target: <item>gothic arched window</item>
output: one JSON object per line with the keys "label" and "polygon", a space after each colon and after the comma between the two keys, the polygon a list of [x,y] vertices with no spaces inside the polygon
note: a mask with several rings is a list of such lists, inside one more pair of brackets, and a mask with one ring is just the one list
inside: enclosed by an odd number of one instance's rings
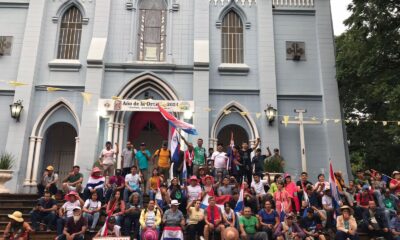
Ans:
{"label": "gothic arched window", "polygon": [[138,57],[138,61],[165,61],[166,35],[166,13],[167,15],[165,0],[142,0],[139,7],[139,30]]}
{"label": "gothic arched window", "polygon": [[241,19],[238,14],[234,11],[230,11],[224,16],[222,23],[222,47],[221,45],[222,53],[222,63],[244,63],[243,48],[243,24]]}
{"label": "gothic arched window", "polygon": [[82,15],[80,11],[76,6],[72,6],[63,14],[61,23],[60,27],[59,36],[57,56],[58,59],[78,59],[79,55],[81,39],[82,29]]}

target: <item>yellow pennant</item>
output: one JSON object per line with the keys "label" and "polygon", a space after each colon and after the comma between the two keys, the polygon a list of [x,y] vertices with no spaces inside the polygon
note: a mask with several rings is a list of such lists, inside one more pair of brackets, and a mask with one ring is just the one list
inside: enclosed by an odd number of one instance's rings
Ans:
{"label": "yellow pennant", "polygon": [[227,115],[228,115],[232,112],[229,110],[224,110],[224,114]]}
{"label": "yellow pennant", "polygon": [[330,119],[324,119],[323,121],[326,125]]}
{"label": "yellow pennant", "polygon": [[312,117],[311,120],[316,121],[318,119],[316,117]]}
{"label": "yellow pennant", "polygon": [[83,96],[84,103],[89,104],[90,104],[91,98],[92,98],[92,94],[87,92],[81,92],[82,98]]}
{"label": "yellow pennant", "polygon": [[334,123],[339,123],[340,121],[340,119],[336,119],[335,118]]}
{"label": "yellow pennant", "polygon": [[287,127],[289,119],[289,116],[283,116],[283,122],[285,126],[286,127]]}
{"label": "yellow pennant", "polygon": [[211,112],[213,110],[210,108],[205,108],[204,110],[208,112]]}
{"label": "yellow pennant", "polygon": [[29,84],[27,84],[22,82],[14,81],[9,81],[8,84],[15,87],[24,86]]}
{"label": "yellow pennant", "polygon": [[256,117],[258,120],[261,116],[261,113],[256,113]]}
{"label": "yellow pennant", "polygon": [[62,88],[51,87],[47,87],[46,90],[49,92],[51,92],[63,90]]}
{"label": "yellow pennant", "polygon": [[241,112],[239,113],[243,116],[245,116],[249,113],[245,112]]}
{"label": "yellow pennant", "polygon": [[121,100],[122,98],[123,97],[117,96],[112,96],[112,100]]}
{"label": "yellow pennant", "polygon": [[384,127],[385,126],[387,125],[387,121],[383,121],[382,123]]}
{"label": "yellow pennant", "polygon": [[400,121],[399,122],[398,120],[397,125],[400,126]]}

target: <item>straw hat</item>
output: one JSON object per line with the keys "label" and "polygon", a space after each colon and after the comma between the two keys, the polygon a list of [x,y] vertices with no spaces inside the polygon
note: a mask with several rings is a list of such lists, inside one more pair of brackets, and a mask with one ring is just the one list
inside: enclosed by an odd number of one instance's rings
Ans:
{"label": "straw hat", "polygon": [[350,207],[346,205],[342,205],[344,206],[340,207],[340,211],[341,213],[345,210],[347,210],[345,209],[349,210],[351,215],[355,214],[354,213],[354,210]]}
{"label": "straw hat", "polygon": [[24,219],[22,217],[22,213],[20,211],[16,211],[11,214],[8,214],[8,216],[9,218],[14,220],[18,222],[24,222]]}
{"label": "straw hat", "polygon": [[177,201],[179,200],[171,200],[171,206],[175,205],[173,206],[178,206],[181,204]]}
{"label": "straw hat", "polygon": [[50,171],[54,171],[54,167],[50,165],[46,167],[46,170]]}

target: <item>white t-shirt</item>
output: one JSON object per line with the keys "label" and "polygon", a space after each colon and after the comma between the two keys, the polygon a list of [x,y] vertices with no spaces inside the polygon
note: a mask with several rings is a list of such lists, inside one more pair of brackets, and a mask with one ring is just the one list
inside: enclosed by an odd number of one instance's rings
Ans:
{"label": "white t-shirt", "polygon": [[147,211],[146,219],[145,220],[145,224],[147,227],[151,227],[155,224],[156,218],[155,212],[153,211]]}
{"label": "white t-shirt", "polygon": [[263,195],[266,194],[264,187],[266,185],[268,185],[268,180],[260,180],[257,184],[254,180],[251,184],[251,187],[254,188],[255,191],[257,195],[259,194]]}
{"label": "white t-shirt", "polygon": [[100,155],[100,159],[101,157],[103,161],[103,164],[109,165],[113,165],[114,163],[114,156],[116,153],[114,149],[107,150],[106,148],[104,149],[103,149]]}
{"label": "white t-shirt", "polygon": [[125,182],[127,182],[130,187],[134,190],[135,190],[135,191],[139,189],[140,182],[140,178],[139,174],[135,173],[137,174],[133,175],[130,173],[125,176]]}
{"label": "white t-shirt", "polygon": [[333,205],[332,198],[326,195],[325,194],[322,198],[322,203],[323,205],[327,205],[329,208],[333,208]]}
{"label": "white t-shirt", "polygon": [[[108,237],[120,237],[121,235],[120,231],[121,227],[116,224],[115,224],[113,228],[113,230],[110,234],[110,231],[108,231]],[[100,230],[101,234],[99,234],[103,237],[104,236],[103,233],[102,229]]]}
{"label": "white t-shirt", "polygon": [[101,208],[101,202],[99,201],[94,201],[90,199],[87,199],[84,204],[84,207],[88,209],[89,210],[95,210],[99,208],[100,206]]}
{"label": "white t-shirt", "polygon": [[77,206],[81,207],[80,204],[79,200],[74,201],[76,202],[72,202],[68,201],[63,204],[62,207],[64,210],[64,214],[68,217],[72,217],[73,215],[73,208]]}
{"label": "white t-shirt", "polygon": [[214,167],[217,168],[226,168],[227,161],[228,157],[227,157],[225,152],[220,152],[216,151],[212,154],[211,158],[214,162]]}
{"label": "white t-shirt", "polygon": [[188,202],[191,202],[200,198],[202,191],[201,187],[199,186],[201,185],[197,185],[194,187],[193,188],[190,184],[187,188]]}
{"label": "white t-shirt", "polygon": [[[324,182],[324,186],[322,190],[320,189],[322,191],[326,190],[324,189],[328,187],[329,189],[330,185],[329,182],[325,181]],[[316,190],[319,186],[320,182],[319,181],[314,184],[314,189]]]}

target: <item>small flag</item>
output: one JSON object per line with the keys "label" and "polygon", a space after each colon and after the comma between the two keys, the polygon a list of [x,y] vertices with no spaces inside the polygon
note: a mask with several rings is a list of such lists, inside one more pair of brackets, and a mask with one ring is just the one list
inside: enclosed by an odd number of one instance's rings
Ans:
{"label": "small flag", "polygon": [[81,94],[85,103],[87,104],[91,104],[90,103],[92,97],[92,94],[87,92],[81,92]]}
{"label": "small flag", "polygon": [[224,114],[227,115],[228,115],[232,112],[229,110],[224,110]]}
{"label": "small flag", "polygon": [[241,212],[243,210],[244,206],[244,186],[243,181],[244,183],[244,176],[243,179],[240,191],[239,198],[235,207],[234,211],[237,212]]}
{"label": "small flag", "polygon": [[340,121],[340,119],[336,119],[335,118],[334,123],[339,123]]}
{"label": "small flag", "polygon": [[195,129],[194,125],[184,122],[178,119],[174,116],[168,112],[159,105],[158,106],[159,110],[162,116],[167,120],[170,125],[176,129],[177,128],[178,128],[189,134],[196,135],[198,134],[196,129]]}
{"label": "small flag", "polygon": [[15,87],[24,86],[29,84],[27,84],[22,82],[14,81],[9,81],[8,84]]}
{"label": "small flag", "polygon": [[332,194],[333,206],[334,210],[335,208],[334,214],[335,219],[336,217],[336,211],[339,207],[340,200],[339,196],[338,189],[336,182],[336,180],[333,169],[332,162],[330,162],[330,169],[329,176],[330,190]]}
{"label": "small flag", "polygon": [[283,116],[283,122],[285,126],[286,127],[287,127],[289,119],[289,116]]}
{"label": "small flag", "polygon": [[49,92],[60,91],[65,89],[54,87],[48,87],[45,89]]}
{"label": "small flag", "polygon": [[256,117],[258,120],[261,116],[261,113],[256,113]]}
{"label": "small flag", "polygon": [[249,113],[245,112],[241,112],[239,113],[243,116],[245,116]]}
{"label": "small flag", "polygon": [[117,96],[112,96],[112,100],[121,100],[122,98],[123,97]]}

